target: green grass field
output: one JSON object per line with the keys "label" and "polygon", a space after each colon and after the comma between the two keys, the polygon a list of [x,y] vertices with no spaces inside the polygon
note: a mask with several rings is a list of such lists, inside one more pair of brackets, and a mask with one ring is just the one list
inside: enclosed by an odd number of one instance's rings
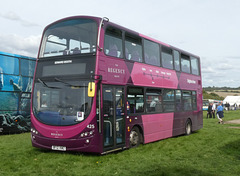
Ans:
{"label": "green grass field", "polygon": [[[0,176],[18,175],[22,176],[45,175],[67,176],[80,175],[78,176],[87,175],[91,176],[98,175],[123,175],[146,176],[154,175],[161,176],[210,176],[240,176],[240,125],[227,124],[221,125],[217,123],[217,119],[207,119],[204,111],[204,128],[188,136],[183,136],[167,139],[153,143],[142,145],[136,148],[101,156],[88,154],[76,153],[68,153],[49,151],[37,149],[31,146],[30,133],[0,136]],[[232,111],[230,112],[225,112],[224,120],[240,119],[240,111]]]}

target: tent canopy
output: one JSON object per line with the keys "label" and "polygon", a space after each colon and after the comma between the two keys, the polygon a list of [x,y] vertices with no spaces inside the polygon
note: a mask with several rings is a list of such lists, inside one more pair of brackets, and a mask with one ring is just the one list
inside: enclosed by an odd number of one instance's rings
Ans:
{"label": "tent canopy", "polygon": [[223,100],[223,104],[229,103],[232,107],[235,103],[239,106],[240,104],[240,96],[228,96]]}

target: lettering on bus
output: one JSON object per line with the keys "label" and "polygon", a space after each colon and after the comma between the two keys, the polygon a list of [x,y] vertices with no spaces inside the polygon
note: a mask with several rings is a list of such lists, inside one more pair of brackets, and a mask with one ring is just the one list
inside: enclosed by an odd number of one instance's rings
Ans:
{"label": "lettering on bus", "polygon": [[154,77],[158,78],[169,79],[170,79],[170,78],[172,74],[169,72],[162,71],[156,70],[154,73],[153,69],[148,70],[150,73],[148,73],[147,74],[147,69],[143,67],[142,69],[143,73],[143,75],[151,76],[152,77],[152,81]]}
{"label": "lettering on bus", "polygon": [[108,67],[108,72],[111,73],[124,74],[125,74],[125,69],[121,69],[117,68]]}
{"label": "lettering on bus", "polygon": [[196,81],[195,80],[187,79],[187,83],[192,84],[196,84]]}
{"label": "lettering on bus", "polygon": [[72,60],[66,60],[62,61],[55,61],[54,64],[65,64],[72,63]]}
{"label": "lettering on bus", "polygon": [[54,136],[56,138],[64,136],[63,135],[63,134],[58,132],[57,130],[55,133],[51,133],[51,136]]}

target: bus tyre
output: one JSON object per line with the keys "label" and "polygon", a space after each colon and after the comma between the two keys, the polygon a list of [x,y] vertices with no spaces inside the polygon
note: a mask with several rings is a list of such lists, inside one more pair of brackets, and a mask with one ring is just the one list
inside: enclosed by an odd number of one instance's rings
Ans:
{"label": "bus tyre", "polygon": [[137,127],[133,127],[133,128],[130,133],[130,148],[133,148],[139,146],[141,137],[140,135],[141,135],[139,131],[139,128]]}
{"label": "bus tyre", "polygon": [[186,135],[190,135],[192,132],[192,124],[190,119],[188,119],[186,123],[185,129],[185,133]]}

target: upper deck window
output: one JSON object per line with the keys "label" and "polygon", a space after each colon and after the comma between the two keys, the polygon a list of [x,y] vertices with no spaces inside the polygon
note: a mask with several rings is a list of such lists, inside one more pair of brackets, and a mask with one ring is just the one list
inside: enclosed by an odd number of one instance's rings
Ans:
{"label": "upper deck window", "polygon": [[157,66],[160,66],[160,54],[159,45],[156,43],[152,42],[148,40],[144,40],[144,53],[145,63]]}
{"label": "upper deck window", "polygon": [[162,56],[162,65],[164,68],[173,69],[173,60],[172,51],[171,49],[166,47],[162,47],[162,54],[161,52]]}
{"label": "upper deck window", "polygon": [[173,53],[174,59],[174,63],[175,69],[176,71],[180,71],[180,55],[178,51],[174,50]]}
{"label": "upper deck window", "polygon": [[134,36],[130,34],[126,34],[125,39],[125,55],[127,60],[137,61],[138,62],[142,62],[142,41],[140,37]]}
{"label": "upper deck window", "polygon": [[97,31],[97,24],[93,20],[87,19],[73,19],[75,20],[70,20],[64,21],[54,24],[48,28],[46,30],[43,37],[43,41],[41,45],[41,48],[40,57],[47,57],[63,55],[67,55],[87,53],[91,53],[96,51]]}
{"label": "upper deck window", "polygon": [[198,59],[194,57],[191,56],[191,66],[192,74],[197,75],[199,75],[199,68]]}
{"label": "upper deck window", "polygon": [[105,35],[104,46],[104,50],[105,54],[111,56],[121,58],[123,57],[123,49],[122,44],[123,46],[122,37],[122,31],[119,30],[111,27],[109,27],[106,31]]}
{"label": "upper deck window", "polygon": [[181,54],[181,64],[182,72],[189,73],[190,73],[190,60],[189,56]]}

